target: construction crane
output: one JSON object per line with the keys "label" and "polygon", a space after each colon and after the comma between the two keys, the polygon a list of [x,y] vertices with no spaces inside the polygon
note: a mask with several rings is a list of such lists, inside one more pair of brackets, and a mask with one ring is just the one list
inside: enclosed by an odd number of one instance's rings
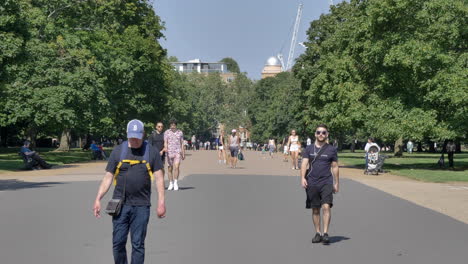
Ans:
{"label": "construction crane", "polygon": [[[292,37],[291,44],[289,52],[288,59],[285,70],[289,70],[292,66],[294,57],[295,47],[297,44],[297,39],[300,23],[301,18],[302,14],[303,4],[301,3],[298,8],[296,19],[293,31],[293,35]],[[282,59],[281,57],[280,62]]]}

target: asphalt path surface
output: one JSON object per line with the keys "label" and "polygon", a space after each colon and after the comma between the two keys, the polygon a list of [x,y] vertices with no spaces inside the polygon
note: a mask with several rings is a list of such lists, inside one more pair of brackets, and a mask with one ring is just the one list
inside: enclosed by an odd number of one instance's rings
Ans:
{"label": "asphalt path surface", "polygon": [[[305,210],[305,193],[299,186],[299,179],[295,177],[248,175],[191,175],[179,182],[182,190],[167,192],[167,218],[157,219],[153,206],[146,242],[146,263],[188,263],[192,264],[223,263],[357,263],[361,264],[404,263],[420,264],[437,263],[468,263],[468,226],[449,217],[419,206],[348,179],[342,179],[341,192],[335,196],[335,205],[332,210],[331,245],[312,244],[311,240],[314,234],[310,210]],[[92,205],[99,183],[98,181],[33,183],[17,181],[0,181],[0,264],[112,263],[112,231],[111,218],[106,215],[97,220],[92,214]],[[109,198],[109,194],[101,201],[104,207]],[[153,193],[153,205],[156,197]]]}

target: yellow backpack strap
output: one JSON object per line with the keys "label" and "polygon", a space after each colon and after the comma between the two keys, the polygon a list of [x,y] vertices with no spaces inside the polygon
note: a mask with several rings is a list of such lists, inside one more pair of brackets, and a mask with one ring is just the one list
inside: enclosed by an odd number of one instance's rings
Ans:
{"label": "yellow backpack strap", "polygon": [[150,164],[146,161],[144,160],[141,162],[145,164],[148,171],[148,173],[150,177],[151,181],[154,181],[154,177]]}
{"label": "yellow backpack strap", "polygon": [[[150,164],[145,160],[139,161],[141,160],[131,160],[123,159],[126,153],[127,148],[125,150],[121,152],[121,160],[117,166],[117,167],[114,174],[114,185],[118,184],[117,183],[117,175],[119,174],[120,170],[121,167],[123,163],[127,163],[131,165],[131,166],[139,164],[145,164],[149,175],[152,182],[154,180],[154,176],[152,172]],[[145,149],[145,156],[148,156],[149,154],[148,149]],[[127,142],[125,141],[126,142],[122,143],[123,146],[127,146]],[[147,143],[145,141],[145,147],[148,147]]]}
{"label": "yellow backpack strap", "polygon": [[118,184],[117,183],[117,177],[120,172],[120,169],[123,164],[124,161],[125,163],[125,158],[128,151],[128,143],[127,141],[123,141],[120,148],[119,159],[120,160],[118,164],[114,173],[114,185]]}
{"label": "yellow backpack strap", "polygon": [[124,160],[121,162],[126,163],[128,163],[133,166],[134,165],[142,163],[144,163],[143,161],[137,160]]}
{"label": "yellow backpack strap", "polygon": [[121,162],[123,161],[119,162],[114,173],[114,177],[113,184],[116,185],[117,183],[117,175],[119,174],[121,166],[122,166],[123,162]]}
{"label": "yellow backpack strap", "polygon": [[150,164],[145,160],[142,161],[138,160],[122,160],[118,165],[114,174],[114,185],[116,185],[117,181],[117,175],[119,174],[120,170],[121,167],[123,163],[127,163],[131,165],[144,164],[146,165],[147,170],[150,177],[151,181],[154,181],[154,176],[151,170]]}

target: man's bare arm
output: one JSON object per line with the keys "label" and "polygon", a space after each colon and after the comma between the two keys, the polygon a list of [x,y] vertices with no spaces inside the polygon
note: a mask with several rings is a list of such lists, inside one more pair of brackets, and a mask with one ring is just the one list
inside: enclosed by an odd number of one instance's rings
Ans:
{"label": "man's bare arm", "polygon": [[185,151],[184,140],[182,137],[180,141],[181,147],[182,158],[185,159]]}
{"label": "man's bare arm", "polygon": [[165,194],[164,181],[164,177],[162,171],[163,170],[159,170],[152,173],[155,175],[156,181],[155,180],[156,187],[158,194],[158,200],[157,213],[158,217],[162,218],[165,217],[165,211],[166,213],[165,204]]}
{"label": "man's bare arm", "polygon": [[100,217],[100,212],[101,208],[100,201],[108,191],[112,183],[112,181],[114,177],[113,173],[107,172],[106,173],[104,177],[101,182],[95,201],[93,210],[96,217]]}
{"label": "man's bare arm", "polygon": [[339,190],[339,168],[338,163],[337,161],[333,161],[331,165],[331,170],[333,174],[334,178],[334,190],[336,194]]}
{"label": "man's bare arm", "polygon": [[301,183],[302,187],[306,188],[307,186],[307,180],[305,179],[306,175],[307,168],[309,164],[309,160],[308,158],[304,158],[302,159],[301,170]]}

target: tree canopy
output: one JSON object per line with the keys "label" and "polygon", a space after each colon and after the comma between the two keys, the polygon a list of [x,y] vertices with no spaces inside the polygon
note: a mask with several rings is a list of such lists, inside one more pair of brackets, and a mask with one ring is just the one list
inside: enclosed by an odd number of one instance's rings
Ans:
{"label": "tree canopy", "polygon": [[324,122],[330,125],[331,129],[340,134],[358,134],[363,132],[385,140],[395,140],[402,138],[420,140],[425,138],[438,139],[446,139],[464,136],[468,128],[468,80],[467,39],[467,7],[463,0],[352,0],[333,7],[330,14],[322,15],[319,19],[312,22],[308,32],[307,50],[298,60],[294,70],[301,83],[306,99],[304,122],[308,125]]}
{"label": "tree canopy", "polygon": [[5,77],[2,83],[2,103],[0,125],[17,124],[25,124],[25,128],[33,138],[38,131],[49,132],[72,130],[117,136],[125,127],[125,123],[131,118],[139,118],[143,120],[152,120],[158,116],[162,117],[166,110],[164,103],[168,95],[167,77],[172,67],[167,63],[166,52],[160,45],[158,41],[162,36],[163,27],[159,18],[147,1],[74,1],[70,0],[54,1],[25,1],[7,1],[1,8],[10,10],[11,16],[2,16],[1,38],[8,38],[9,45],[2,46],[2,54],[8,54],[1,62],[7,60],[7,64],[1,74]]}
{"label": "tree canopy", "polygon": [[229,129],[243,125],[251,130],[253,141],[262,142],[271,137],[282,138],[295,128],[302,135],[311,134],[318,123],[328,124],[335,138],[342,142],[372,136],[388,142],[409,139],[416,141],[465,138],[468,130],[468,29],[468,7],[463,0],[350,0],[331,7],[331,12],[312,22],[307,32],[306,51],[298,59],[292,71],[258,81],[252,81],[241,71],[237,62],[229,56],[221,60],[235,76],[232,82],[224,82],[218,73],[182,74],[175,71],[170,63],[178,60],[169,56],[159,42],[163,35],[164,25],[147,0],[74,1],[70,0],[5,0],[0,3],[0,128],[13,125],[18,133],[31,139],[45,135],[61,136],[65,149],[71,135],[99,134],[114,137],[124,134],[126,121],[136,118],[151,124],[160,120],[177,119],[186,135],[194,134],[208,138],[220,123]]}
{"label": "tree canopy", "polygon": [[237,62],[237,61],[232,58],[228,57],[221,59],[220,62],[228,64],[227,65],[227,67],[230,72],[236,73],[240,73],[240,68]]}

